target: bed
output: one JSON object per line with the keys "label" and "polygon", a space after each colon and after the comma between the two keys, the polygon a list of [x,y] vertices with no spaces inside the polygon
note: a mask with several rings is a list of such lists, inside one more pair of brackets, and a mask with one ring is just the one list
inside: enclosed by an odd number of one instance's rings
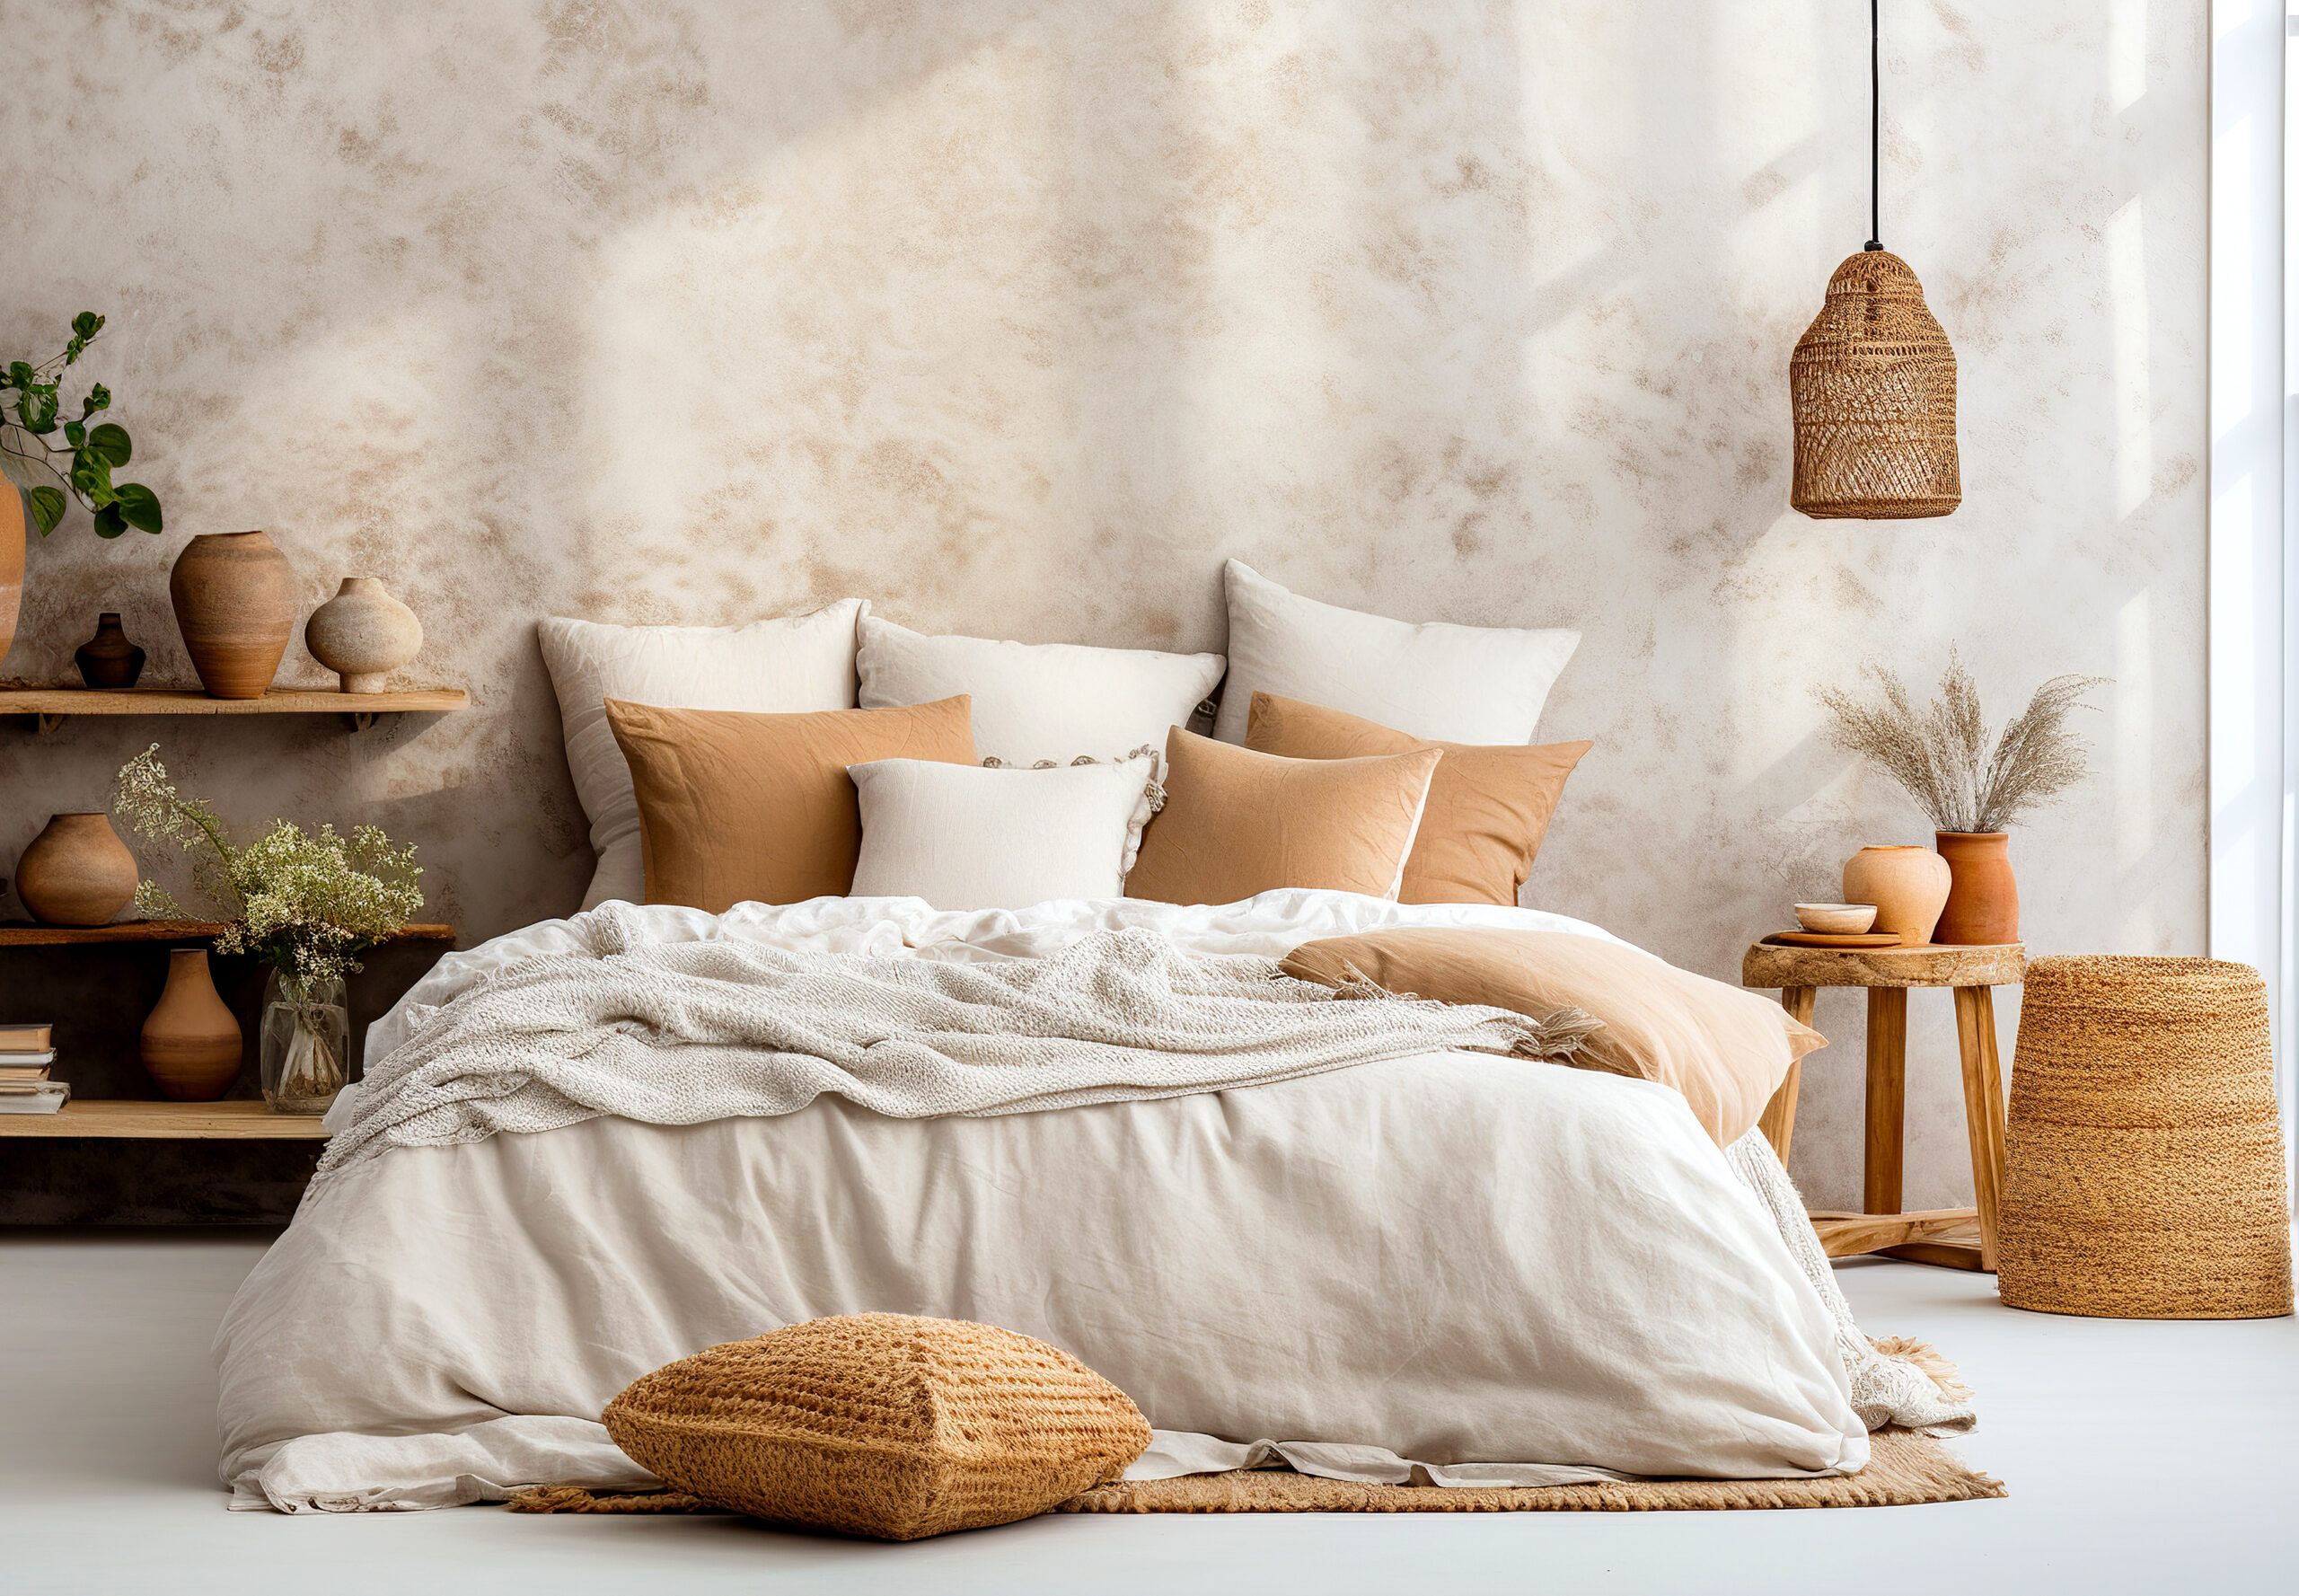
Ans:
{"label": "bed", "polygon": [[[592,1113],[550,1129],[390,1147],[331,1170],[247,1282],[218,1331],[224,1476],[237,1506],[298,1511],[427,1507],[493,1499],[542,1480],[616,1489],[649,1484],[595,1422],[605,1403],[638,1375],[703,1347],[823,1315],[878,1309],[994,1322],[1068,1349],[1132,1396],[1158,1433],[1134,1477],[1235,1466],[1266,1442],[1296,1468],[1349,1478],[1546,1485],[1629,1475],[1772,1477],[1856,1470],[1881,1410],[1843,1349],[1841,1315],[1784,1237],[1782,1217],[1671,1090],[1649,1081],[1486,1054],[1445,1051],[1246,1086],[1020,1112],[895,1119],[826,1093],[792,1112],[668,1124]],[[375,1027],[370,1057],[385,1057],[427,1020],[542,957],[592,958],[602,914],[649,942],[748,945],[814,957],[993,965],[1041,959],[1112,931],[1152,936],[1193,956],[1277,957],[1307,939],[1405,925],[1607,933],[1556,915],[1483,905],[1401,905],[1361,895],[1291,890],[1214,908],[1108,900],[974,913],[938,913],[918,900],[834,898],[725,913],[614,904],[452,954]],[[331,1125],[358,1118],[357,1092],[338,1102]],[[1961,1427],[1940,1407],[1898,1418]]]}

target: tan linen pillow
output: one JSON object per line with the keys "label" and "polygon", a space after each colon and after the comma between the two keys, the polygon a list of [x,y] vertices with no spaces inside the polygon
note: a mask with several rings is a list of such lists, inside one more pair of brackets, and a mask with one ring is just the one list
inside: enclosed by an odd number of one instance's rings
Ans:
{"label": "tan linen pillow", "polygon": [[1766,997],[1681,970],[1636,948],[1576,933],[1483,929],[1400,929],[1314,941],[1296,948],[1281,967],[1297,978],[1334,987],[1361,974],[1387,990],[1449,1002],[1496,1006],[1537,1018],[1575,1006],[1603,1023],[1570,1058],[1570,1063],[1656,1081],[1678,1089],[1719,1146],[1730,1144],[1752,1127],[1794,1061],[1826,1044],[1821,1034],[1790,1018],[1778,1003]]}
{"label": "tan linen pillow", "polygon": [[1430,785],[1427,806],[1398,893],[1400,903],[1485,903],[1514,906],[1569,775],[1594,745],[1589,741],[1538,745],[1483,745],[1421,739],[1343,711],[1256,691],[1251,698],[1245,747],[1291,758],[1330,759],[1398,754],[1433,746],[1445,754]]}
{"label": "tan linen pillow", "polygon": [[873,1313],[809,1320],[752,1340],[715,1346],[642,1377],[615,1398],[602,1416],[612,1439],[635,1460],[679,1490],[734,1511],[888,1539],[910,1539],[1027,1519],[1117,1476],[1148,1447],[1151,1431],[1134,1404],[1114,1386],[1060,1349],[1010,1331],[965,1321]]}
{"label": "tan linen pillow", "polygon": [[964,695],[917,707],[778,714],[665,709],[607,699],[607,718],[630,771],[639,810],[647,903],[683,904],[718,913],[742,901],[784,904],[850,892],[860,845],[860,815],[848,765],[894,757],[973,764],[969,700]]}
{"label": "tan linen pillow", "polygon": [[1394,899],[1440,754],[1434,747],[1389,757],[1321,761],[1289,759],[1238,747],[1174,727],[1167,734],[1166,807],[1148,827],[1125,889],[1130,897],[1182,904],[1225,904],[1283,887],[1325,888]]}

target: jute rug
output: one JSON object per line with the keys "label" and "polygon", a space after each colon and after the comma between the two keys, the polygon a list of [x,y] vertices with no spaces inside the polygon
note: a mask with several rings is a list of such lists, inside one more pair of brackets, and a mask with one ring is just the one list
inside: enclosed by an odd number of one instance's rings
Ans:
{"label": "jute rug", "polygon": [[[1305,1476],[1285,1469],[1262,1469],[1101,1486],[1058,1506],[1054,1512],[1088,1513],[1397,1512],[1609,1512],[1871,1507],[1966,1501],[2005,1496],[2004,1483],[1968,1466],[1940,1441],[1911,1432],[1887,1430],[1872,1435],[1872,1461],[1859,1475],[1841,1477],[1761,1480],[1679,1479],[1535,1487],[1452,1487],[1368,1485]],[[685,1493],[672,1491],[605,1495],[570,1486],[537,1486],[513,1496],[506,1506],[520,1512],[712,1512],[722,1511]]]}
{"label": "jute rug", "polygon": [[[1841,1477],[1742,1480],[1661,1479],[1539,1487],[1454,1487],[1373,1485],[1332,1480],[1278,1468],[1104,1485],[1058,1505],[1053,1512],[1082,1513],[1385,1512],[1611,1512],[1876,1507],[2001,1498],[2008,1494],[2003,1482],[1969,1466],[1942,1441],[1913,1431],[1889,1429],[1872,1433],[1872,1461],[1858,1475]],[[727,1511],[677,1490],[598,1495],[577,1485],[537,1486],[514,1495],[505,1505],[517,1512],[714,1512]],[[1916,1365],[1951,1398],[1969,1398],[1955,1367],[1928,1345],[1901,1337],[1874,1339],[1878,1351]]]}

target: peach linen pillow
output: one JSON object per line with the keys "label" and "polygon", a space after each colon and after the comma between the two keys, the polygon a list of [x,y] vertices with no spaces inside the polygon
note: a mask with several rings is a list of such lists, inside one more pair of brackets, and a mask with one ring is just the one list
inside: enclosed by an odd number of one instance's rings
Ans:
{"label": "peach linen pillow", "polygon": [[1256,691],[1251,699],[1245,747],[1291,758],[1330,759],[1398,754],[1423,748],[1439,748],[1444,754],[1430,785],[1427,807],[1397,894],[1403,904],[1481,903],[1514,906],[1570,773],[1594,745],[1589,741],[1537,745],[1483,745],[1420,739],[1349,713]]}
{"label": "peach linen pillow", "polygon": [[647,903],[684,904],[718,913],[744,900],[780,904],[850,892],[861,842],[859,810],[849,765],[899,758],[973,764],[969,700],[965,695],[915,707],[776,714],[667,709],[606,700],[607,718],[630,771],[638,803]]}
{"label": "peach linen pillow", "polygon": [[1289,759],[1241,748],[1174,727],[1167,733],[1165,808],[1150,824],[1126,886],[1127,896],[1179,904],[1224,904],[1283,887],[1324,888],[1394,899],[1426,802],[1431,779],[1442,756],[1434,747],[1388,757],[1317,761]]}
{"label": "peach linen pillow", "polygon": [[1492,1005],[1540,1019],[1564,1007],[1578,1007],[1603,1023],[1572,1056],[1571,1063],[1658,1082],[1677,1089],[1720,1147],[1749,1131],[1796,1060],[1826,1044],[1820,1033],[1795,1021],[1769,998],[1681,970],[1634,948],[1578,933],[1479,929],[1400,929],[1314,941],[1296,948],[1281,965],[1286,974],[1333,987],[1361,975],[1392,992],[1456,1003]]}

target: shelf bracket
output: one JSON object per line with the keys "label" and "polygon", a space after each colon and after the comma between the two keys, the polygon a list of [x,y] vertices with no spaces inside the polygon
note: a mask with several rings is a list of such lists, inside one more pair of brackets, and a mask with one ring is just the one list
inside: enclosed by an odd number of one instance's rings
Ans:
{"label": "shelf bracket", "polygon": [[63,714],[53,714],[42,712],[34,715],[36,735],[44,738],[52,736],[61,726],[67,717]]}

